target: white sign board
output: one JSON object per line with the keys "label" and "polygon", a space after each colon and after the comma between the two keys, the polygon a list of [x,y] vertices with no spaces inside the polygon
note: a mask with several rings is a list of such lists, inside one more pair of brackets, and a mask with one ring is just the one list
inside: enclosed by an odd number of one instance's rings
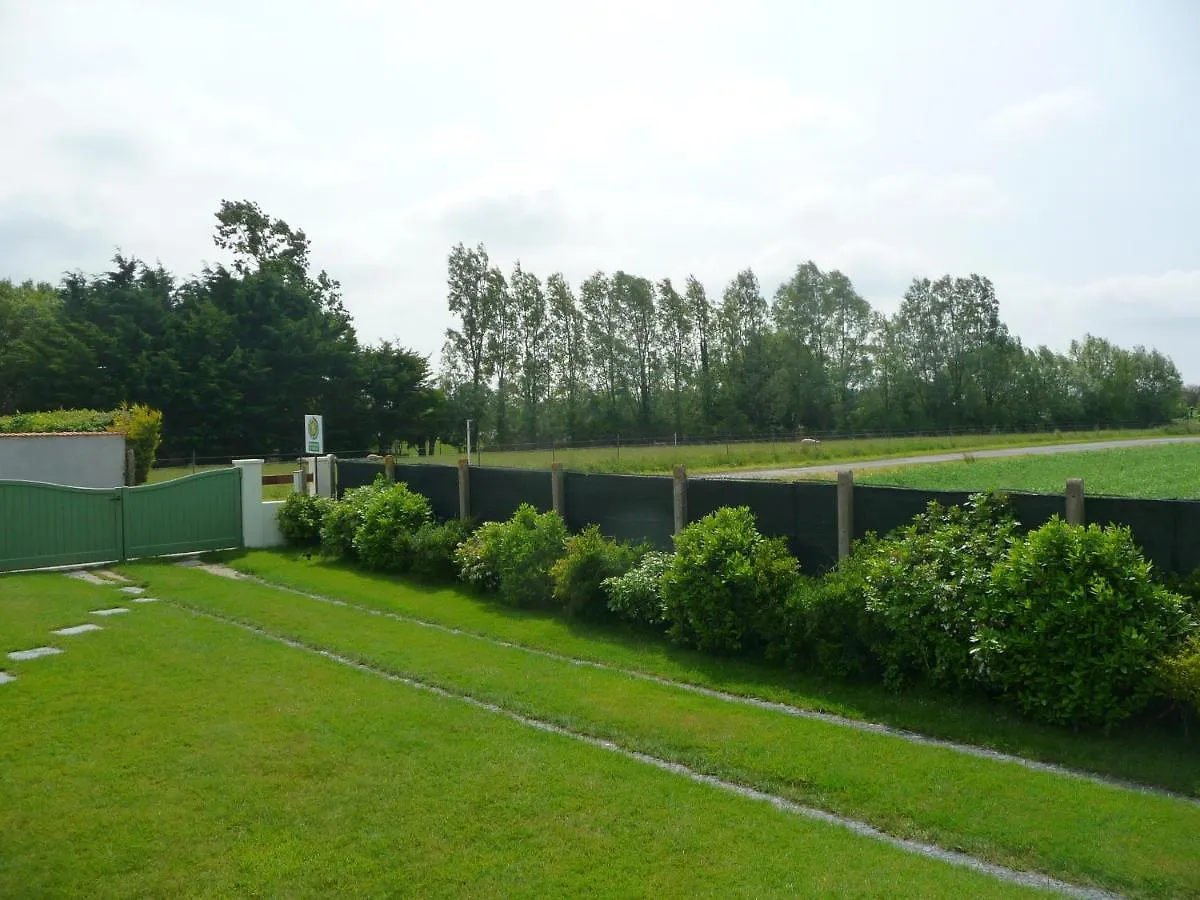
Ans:
{"label": "white sign board", "polygon": [[315,454],[319,455],[324,453],[323,420],[322,415],[306,415],[304,419],[304,444],[306,454]]}

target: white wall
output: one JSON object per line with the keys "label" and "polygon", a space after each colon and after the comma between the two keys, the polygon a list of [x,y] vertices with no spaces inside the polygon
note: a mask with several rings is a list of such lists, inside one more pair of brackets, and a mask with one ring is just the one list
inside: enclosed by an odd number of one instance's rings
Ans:
{"label": "white wall", "polygon": [[0,435],[0,480],[33,481],[89,488],[111,488],[124,486],[125,454],[125,437],[121,434],[97,433],[93,434],[70,434]]}

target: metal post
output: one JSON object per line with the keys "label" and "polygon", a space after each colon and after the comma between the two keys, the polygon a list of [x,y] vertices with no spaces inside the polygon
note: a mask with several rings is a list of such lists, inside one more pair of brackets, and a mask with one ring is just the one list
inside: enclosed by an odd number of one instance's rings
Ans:
{"label": "metal post", "polygon": [[838,556],[839,562],[850,556],[853,533],[853,470],[846,469],[838,472],[837,487]]}

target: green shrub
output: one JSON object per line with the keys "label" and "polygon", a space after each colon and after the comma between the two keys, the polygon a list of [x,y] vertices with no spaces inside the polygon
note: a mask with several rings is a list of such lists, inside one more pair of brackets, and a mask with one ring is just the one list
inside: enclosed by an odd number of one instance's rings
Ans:
{"label": "green shrub", "polygon": [[1167,696],[1189,708],[1195,714],[1200,714],[1200,635],[1193,635],[1178,652],[1165,658],[1160,664],[1159,673]]}
{"label": "green shrub", "polygon": [[665,623],[661,587],[662,575],[671,564],[673,554],[653,551],[645,554],[631,569],[621,575],[607,578],[601,583],[607,597],[607,605],[609,610],[625,620],[660,628]]}
{"label": "green shrub", "polygon": [[0,418],[0,433],[112,432],[125,434],[127,448],[133,450],[135,462],[135,485],[146,481],[161,439],[162,425],[162,412],[141,404],[125,405],[116,410],[104,411],[88,409],[62,410],[46,412],[20,413]]}
{"label": "green shrub", "polygon": [[454,549],[454,559],[460,580],[480,589],[490,591],[500,590],[500,556],[499,551],[501,540],[506,524],[501,522],[485,522],[474,531]]}
{"label": "green shrub", "polygon": [[619,576],[627,572],[639,556],[639,549],[607,538],[600,533],[598,526],[589,524],[584,530],[566,541],[564,554],[550,569],[554,599],[563,605],[570,616],[581,615],[596,617],[606,611],[606,595],[602,585],[606,579]]}
{"label": "green shrub", "polygon": [[125,405],[115,412],[113,421],[108,431],[124,433],[126,440],[126,447],[134,452],[134,484],[145,483],[161,441],[163,417],[162,412],[141,404]]}
{"label": "green shrub", "polygon": [[411,572],[416,576],[429,581],[452,581],[458,573],[455,563],[456,547],[471,535],[469,523],[454,518],[443,523],[428,522],[420,526],[412,536],[409,544],[412,559]]}
{"label": "green shrub", "polygon": [[1200,626],[1200,569],[1196,569],[1185,575],[1171,574],[1164,579],[1165,586],[1171,591],[1181,596],[1185,612],[1189,615],[1193,622]]}
{"label": "green shrub", "polygon": [[1057,517],[1015,543],[994,571],[992,588],[983,603],[977,650],[983,676],[1033,718],[1056,724],[1112,726],[1141,710],[1156,692],[1158,661],[1178,647],[1189,624],[1178,597],[1153,581],[1150,568],[1126,527],[1071,526]]}
{"label": "green shrub", "polygon": [[882,667],[874,649],[881,641],[877,618],[867,610],[865,600],[866,588],[863,555],[855,555],[846,560],[836,569],[819,578],[800,578],[781,609],[779,623],[768,651],[770,656],[791,665],[840,679],[865,679],[878,677]]}
{"label": "green shrub", "polygon": [[989,586],[992,568],[1005,555],[1015,533],[1015,524],[1002,497],[979,493],[962,506],[945,508],[934,502],[909,525],[896,530],[886,538],[860,547],[855,554],[861,561],[866,610],[879,624],[874,651],[883,662],[885,682],[896,688],[915,676],[944,687],[961,687],[976,681],[976,667],[971,654],[979,610]]}
{"label": "green shrub", "polygon": [[688,526],[675,538],[676,554],[662,577],[662,594],[669,635],[676,641],[705,651],[730,652],[761,645],[778,616],[778,609],[792,589],[798,574],[796,560],[788,554],[784,540],[764,538],[757,530],[754,517],[747,507],[721,509]]}
{"label": "green shrub", "polygon": [[387,489],[389,485],[384,476],[379,475],[373,484],[349,490],[327,510],[321,528],[321,545],[323,553],[330,556],[351,558],[355,556],[354,538],[362,521],[363,512],[366,506],[377,493]]}
{"label": "green shrub", "polygon": [[568,532],[562,519],[554,512],[539,514],[530,504],[522,504],[510,520],[502,523],[486,523],[457,549],[455,556],[463,580],[481,587],[498,590],[502,600],[514,606],[534,606],[547,604],[552,599],[553,585],[549,569],[563,554]]}
{"label": "green shrub", "polygon": [[303,547],[318,546],[321,541],[321,529],[326,515],[333,505],[333,501],[328,498],[312,496],[305,494],[293,493],[287,497],[278,511],[277,520],[281,533],[289,545]]}
{"label": "green shrub", "polygon": [[411,540],[418,528],[433,520],[428,498],[410,490],[405,483],[397,483],[377,491],[363,504],[360,522],[356,530],[353,544],[356,555],[365,565],[373,569],[400,572],[411,569],[413,559]]}

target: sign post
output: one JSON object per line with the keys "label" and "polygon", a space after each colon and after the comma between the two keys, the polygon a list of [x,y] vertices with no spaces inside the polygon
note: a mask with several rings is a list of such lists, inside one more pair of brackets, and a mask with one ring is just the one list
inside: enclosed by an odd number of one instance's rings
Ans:
{"label": "sign post", "polygon": [[314,457],[312,462],[313,482],[313,495],[319,495],[317,456],[323,454],[324,450],[323,419],[322,415],[309,414],[304,416],[304,441],[305,453]]}

